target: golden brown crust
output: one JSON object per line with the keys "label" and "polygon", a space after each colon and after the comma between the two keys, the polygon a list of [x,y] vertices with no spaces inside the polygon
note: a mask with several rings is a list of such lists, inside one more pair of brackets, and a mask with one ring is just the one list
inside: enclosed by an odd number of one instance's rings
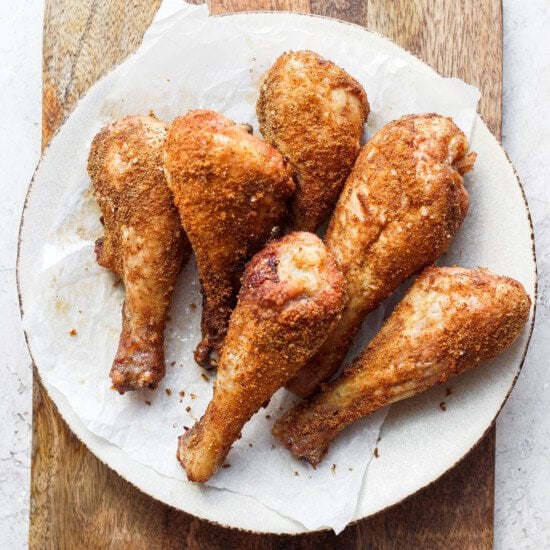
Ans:
{"label": "golden brown crust", "polygon": [[347,181],[330,222],[325,241],[327,246],[335,255],[345,275],[350,300],[340,321],[317,354],[288,385],[291,390],[302,397],[311,396],[318,388],[320,383],[329,379],[338,369],[352,340],[366,315],[408,277],[436,260],[447,248],[467,213],[469,196],[463,185],[462,174],[473,167],[476,154],[468,153],[467,139],[450,118],[433,114],[405,116],[384,126],[363,148]]}
{"label": "golden brown crust", "polygon": [[515,340],[528,319],[531,301],[520,283],[507,277],[498,276],[485,269],[471,270],[457,267],[445,268],[430,267],[425,269],[370,344],[344,372],[337,380],[327,386],[308,403],[301,404],[288,412],[276,423],[272,433],[298,457],[316,465],[322,460],[331,443],[344,427],[389,403],[412,396],[495,357]]}
{"label": "golden brown crust", "polygon": [[269,245],[252,259],[245,271],[237,305],[231,316],[228,332],[221,353],[213,399],[201,421],[179,439],[178,458],[191,481],[203,482],[210,478],[221,464],[245,424],[304,363],[319,346],[326,332],[337,319],[344,304],[344,280],[336,263],[317,236],[309,233],[293,233]]}
{"label": "golden brown crust", "polygon": [[104,236],[96,244],[96,254],[98,263],[119,275],[125,284],[126,296],[123,308],[122,334],[111,372],[113,387],[121,393],[141,387],[155,388],[165,371],[163,346],[165,321],[170,304],[170,300],[177,276],[190,252],[190,247],[184,233],[163,173],[161,153],[167,130],[165,124],[152,117],[144,116],[128,116],[105,127],[95,137],[91,146],[88,162],[88,170],[101,211],[104,225]]}
{"label": "golden brown crust", "polygon": [[370,113],[366,94],[361,85],[340,67],[311,51],[298,51],[281,54],[264,78],[257,106],[257,115],[263,137],[290,160],[298,176],[298,189],[293,198],[291,227],[295,230],[314,231],[330,213],[359,152],[363,124]]}
{"label": "golden brown crust", "polygon": [[164,165],[169,185],[173,193],[184,226],[196,256],[203,297],[202,331],[203,340],[195,353],[196,361],[203,366],[210,366],[210,352],[214,349],[219,350],[224,338],[230,314],[235,304],[241,276],[246,261],[265,244],[286,215],[286,202],[295,189],[290,167],[277,151],[222,115],[211,111],[197,110],[175,120],[169,130],[164,149]]}

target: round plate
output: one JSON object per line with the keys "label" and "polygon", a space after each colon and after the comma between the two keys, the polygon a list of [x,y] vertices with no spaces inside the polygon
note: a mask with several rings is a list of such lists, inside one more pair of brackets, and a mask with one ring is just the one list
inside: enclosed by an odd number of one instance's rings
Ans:
{"label": "round plate", "polygon": [[[461,459],[477,442],[491,425],[511,390],[518,374],[528,345],[534,314],[533,310],[529,324],[512,347],[491,363],[451,382],[452,394],[444,398],[449,403],[445,413],[436,407],[446,393],[446,387],[435,388],[415,398],[393,405],[382,430],[378,459],[369,466],[354,519],[364,518],[400,501],[438,478]],[[474,267],[479,264],[522,281],[534,304],[536,296],[536,272],[532,231],[528,209],[521,187],[503,149],[478,116],[471,139],[471,148],[479,154],[475,169],[468,178],[471,211],[442,263]],[[178,483],[133,460],[118,447],[91,433],[58,391],[44,379],[45,386],[61,414],[70,427],[95,455],[129,481],[153,497],[196,516],[227,526],[268,533],[299,533],[305,531],[301,525],[265,507],[252,498],[184,482]],[[90,138],[81,130],[98,124],[94,105],[113,91],[114,76],[125,67],[126,62],[95,85],[79,103],[71,116],[51,142],[38,168],[28,194],[22,222],[18,263],[18,275],[22,312],[32,294],[35,277],[40,269],[42,248],[57,207],[57,200],[64,192],[63,172],[73,170],[75,163],[85,163]],[[253,32],[267,25],[283,33],[289,23],[300,26],[306,35],[336,39],[402,59],[427,75],[433,75],[432,69],[388,40],[357,26],[330,19],[287,13],[255,13],[226,16],[240,22]],[[28,333],[29,349],[40,373],[41,357],[33,353],[33,335]]]}

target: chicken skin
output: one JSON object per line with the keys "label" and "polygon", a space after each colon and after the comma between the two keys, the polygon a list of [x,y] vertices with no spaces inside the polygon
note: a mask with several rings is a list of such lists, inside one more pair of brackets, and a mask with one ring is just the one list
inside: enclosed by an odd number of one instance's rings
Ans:
{"label": "chicken skin", "polygon": [[311,51],[286,52],[279,57],[264,78],[257,106],[257,113],[261,132],[266,141],[278,149],[292,164],[297,174],[298,188],[293,198],[291,228],[295,230],[315,231],[331,212],[359,152],[363,125],[370,113],[366,94],[361,85],[341,68]]}
{"label": "chicken skin", "polygon": [[289,388],[301,397],[308,397],[336,372],[366,315],[410,276],[436,260],[447,248],[466,215],[468,207],[468,195],[463,185],[463,174],[473,167],[475,153],[469,153],[466,137],[449,118],[431,114],[406,116],[384,126],[363,148],[341,195],[329,225],[325,243],[337,259],[346,279],[349,302],[340,320],[317,353],[289,384]]}
{"label": "chicken skin", "polygon": [[184,227],[196,256],[203,298],[202,331],[203,338],[195,352],[195,359],[199,365],[209,368],[216,364],[212,351],[219,352],[226,332],[230,315],[235,303],[245,263],[256,252],[262,248],[286,216],[286,202],[295,189],[291,167],[275,149],[250,134],[245,127],[237,125],[222,115],[211,111],[197,110],[175,120],[170,129],[164,146],[164,165],[168,184],[173,193]]}
{"label": "chicken skin", "polygon": [[185,235],[163,173],[161,153],[167,129],[165,124],[150,116],[128,116],[105,127],[96,135],[92,143],[88,161],[88,170],[101,211],[105,236],[96,242],[97,263],[120,276],[125,286],[126,295],[122,312],[122,333],[110,375],[115,389],[122,394],[126,391],[145,387],[154,388],[165,374],[164,351],[164,328],[176,279],[190,252],[190,246]]}
{"label": "chicken skin", "polygon": [[251,260],[245,271],[237,305],[231,316],[228,332],[221,353],[213,397],[202,419],[179,439],[178,458],[191,481],[204,482],[212,476],[223,462],[233,443],[239,436],[244,425],[303,364],[319,346],[325,334],[338,318],[344,304],[344,279],[336,263],[319,238],[310,233],[297,232],[271,243]]}
{"label": "chicken skin", "polygon": [[308,404],[302,404],[286,413],[275,425],[272,433],[298,457],[303,459],[315,466],[322,460],[331,443],[347,425],[390,403],[410,397],[495,357],[515,340],[529,317],[530,299],[520,283],[510,278],[496,275],[485,269],[471,270],[457,267],[445,268],[429,267],[422,273],[370,344],[344,372],[341,377],[329,385]]}

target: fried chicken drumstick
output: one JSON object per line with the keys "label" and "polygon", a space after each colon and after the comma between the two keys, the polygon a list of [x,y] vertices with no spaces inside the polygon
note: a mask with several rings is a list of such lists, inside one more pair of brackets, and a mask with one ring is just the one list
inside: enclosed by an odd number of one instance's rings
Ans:
{"label": "fried chicken drumstick", "polygon": [[167,131],[165,124],[150,116],[128,116],[107,126],[96,135],[92,143],[88,163],[88,169],[101,211],[104,225],[104,237],[96,242],[96,254],[98,263],[119,275],[125,286],[126,296],[123,308],[122,333],[110,375],[115,389],[120,393],[144,387],[154,388],[165,374],[164,353],[164,327],[177,275],[191,252],[164,176],[161,157],[162,147]]}
{"label": "fried chicken drumstick", "polygon": [[315,466],[322,460],[331,443],[346,426],[388,404],[414,395],[476,366],[481,362],[495,357],[515,340],[528,318],[531,301],[520,283],[507,277],[498,276],[485,269],[471,270],[457,267],[445,268],[429,267],[422,273],[370,344],[344,372],[342,376],[329,385],[308,404],[302,404],[286,413],[274,426],[273,434],[298,457],[303,459]]}
{"label": "fried chicken drumstick", "polygon": [[244,425],[303,364],[319,346],[326,333],[338,318],[344,303],[344,281],[335,261],[318,237],[309,233],[297,232],[271,243],[254,257],[246,268],[236,308],[232,313],[226,338],[221,353],[213,397],[202,419],[179,439],[178,458],[191,481],[203,482],[209,479],[223,462],[233,443],[239,436]]}
{"label": "fried chicken drumstick", "polygon": [[276,150],[224,116],[212,111],[196,110],[176,119],[169,130],[164,149],[164,165],[168,184],[173,193],[183,224],[196,256],[203,299],[202,327],[203,339],[195,350],[195,359],[199,365],[209,368],[213,365],[212,351],[219,351],[226,333],[228,320],[235,303],[245,263],[254,253],[261,249],[273,233],[274,227],[282,223],[286,214],[286,202],[295,189],[290,166]]}
{"label": "fried chicken drumstick", "polygon": [[340,320],[317,353],[289,384],[289,388],[301,397],[308,397],[336,372],[366,315],[410,276],[436,260],[447,248],[467,213],[469,196],[463,185],[463,174],[473,167],[475,153],[469,153],[466,137],[449,118],[432,114],[406,116],[385,126],[364,146],[346,183],[330,222],[325,241],[328,248],[336,257],[346,279],[349,302]]}
{"label": "fried chicken drumstick", "polygon": [[341,68],[311,51],[286,52],[279,57],[264,78],[257,106],[257,113],[261,132],[265,139],[289,159],[298,176],[298,187],[292,202],[291,229],[313,231],[326,219],[332,210],[344,183],[359,152],[363,125],[369,113],[369,106],[365,92],[359,83]]}

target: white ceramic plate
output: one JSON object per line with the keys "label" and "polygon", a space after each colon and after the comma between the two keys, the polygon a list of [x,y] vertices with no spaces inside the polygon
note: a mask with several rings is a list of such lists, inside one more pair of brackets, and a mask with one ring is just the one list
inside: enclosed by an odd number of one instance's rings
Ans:
{"label": "white ceramic plate", "polygon": [[[370,465],[354,519],[361,519],[400,501],[435,480],[460,460],[475,444],[491,425],[509,393],[519,372],[528,343],[534,315],[533,311],[529,324],[513,346],[496,360],[469,374],[417,397],[393,406],[383,428],[378,448],[380,457]],[[481,265],[521,281],[534,301],[536,293],[536,269],[529,213],[521,187],[503,149],[478,116],[472,135],[471,148],[479,154],[475,169],[468,180],[471,210],[450,251],[441,263],[473,267]],[[195,515],[227,526],[271,533],[298,533],[304,530],[299,524],[268,509],[252,498],[187,483],[178,483],[131,459],[119,448],[96,436],[87,429],[61,394],[45,381],[46,388],[69,426],[94,454],[141,490],[166,503]],[[94,104],[111,92],[115,70],[90,90],[55,137],[45,154],[29,190],[22,223],[18,264],[18,278],[23,311],[31,294],[35,277],[40,268],[42,247],[57,206],[57,198],[64,193],[63,167],[86,158],[88,144],[81,130],[94,124]],[[228,16],[240,19],[250,30],[267,24],[283,30],[290,20],[314,36],[330,36],[401,58],[427,74],[433,74],[432,69],[391,42],[360,27],[329,19],[293,14],[255,13]],[[31,336],[30,350],[39,372],[41,358],[33,353]],[[444,414],[438,405],[445,399],[447,410]],[[452,386],[452,395],[444,397],[447,386]]]}

